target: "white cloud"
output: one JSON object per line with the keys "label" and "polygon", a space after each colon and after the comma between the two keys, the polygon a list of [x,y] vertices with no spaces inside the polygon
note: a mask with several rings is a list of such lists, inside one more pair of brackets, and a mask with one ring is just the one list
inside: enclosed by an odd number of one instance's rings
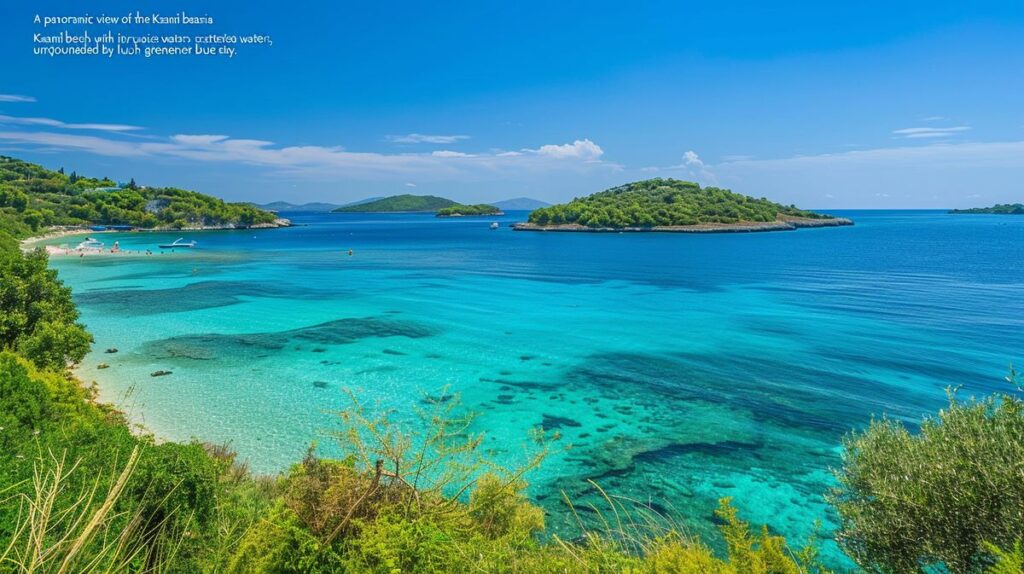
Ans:
{"label": "white cloud", "polygon": [[209,146],[229,139],[229,137],[224,135],[193,135],[177,134],[170,137],[170,139],[175,142],[186,145],[199,146]]}
{"label": "white cloud", "polygon": [[5,115],[0,115],[0,124],[53,127],[63,129],[70,129],[121,132],[138,130],[143,129],[137,126],[118,124],[92,123],[66,123],[59,120],[48,118],[16,117]]}
{"label": "white cloud", "polygon": [[[722,181],[741,193],[768,197],[780,202],[815,207],[823,190],[833,195],[832,207],[868,208],[882,204],[888,207],[909,208],[948,208],[963,205],[964,189],[987,189],[986,196],[990,201],[1012,202],[1019,194],[1019,187],[1014,183],[1024,178],[1024,141],[993,142],[933,143],[915,146],[898,146],[783,158],[749,160],[717,163],[713,168]],[[889,194],[888,198],[875,197],[874,193]]]}
{"label": "white cloud", "polygon": [[904,129],[893,130],[893,134],[903,138],[911,139],[928,138],[937,138],[950,136],[970,130],[970,126],[956,126],[943,128],[924,127],[902,128]]}
{"label": "white cloud", "polygon": [[409,182],[405,184],[405,186],[410,187],[416,187],[418,186],[414,183]]}
{"label": "white cloud", "polygon": [[8,143],[42,147],[46,149],[84,151],[106,156],[127,157],[146,155],[146,152],[140,149],[138,144],[133,142],[124,142],[100,137],[71,134],[40,132],[0,132],[0,140]]}
{"label": "white cloud", "polygon": [[51,132],[0,131],[0,143],[56,150],[73,150],[111,156],[158,156],[182,158],[190,161],[235,163],[265,167],[283,174],[316,177],[346,177],[370,179],[396,179],[403,183],[411,176],[441,180],[473,178],[489,173],[502,175],[600,168],[617,169],[617,165],[600,161],[601,148],[589,140],[577,140],[571,144],[541,146],[535,150],[512,152],[465,153],[442,149],[431,153],[385,153],[349,151],[341,147],[309,146],[280,146],[271,141],[237,138],[214,134],[177,134],[164,138],[156,138],[139,141]]}
{"label": "white cloud", "polygon": [[36,98],[29,96],[20,95],[12,94],[0,94],[0,102],[9,102],[13,103],[26,102],[37,102]]}
{"label": "white cloud", "polygon": [[405,144],[417,144],[421,143],[440,144],[450,144],[471,138],[467,135],[433,135],[425,134],[412,133],[404,135],[390,135],[385,137],[390,141],[394,143]]}
{"label": "white cloud", "polygon": [[1024,167],[1024,141],[1003,142],[935,143],[929,145],[868,149],[826,154],[793,156],[789,158],[735,161],[718,164],[717,168],[750,166],[777,167],[820,166],[824,167],[863,166],[884,164],[894,166],[934,165],[938,163],[968,165],[976,167],[995,166]]}
{"label": "white cloud", "polygon": [[552,144],[544,145],[537,149],[522,149],[523,152],[533,153],[554,158],[576,158],[593,161],[598,160],[603,154],[603,150],[599,146],[587,138],[582,140],[576,140],[570,144],[556,145]]}

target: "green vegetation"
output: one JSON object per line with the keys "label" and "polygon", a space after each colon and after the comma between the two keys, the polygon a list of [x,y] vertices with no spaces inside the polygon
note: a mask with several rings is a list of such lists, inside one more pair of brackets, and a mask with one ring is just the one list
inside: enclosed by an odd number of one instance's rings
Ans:
{"label": "green vegetation", "polygon": [[1018,204],[998,204],[991,207],[963,209],[953,209],[948,212],[952,214],[997,214],[1020,215],[1024,215],[1024,204],[1016,203]]}
{"label": "green vegetation", "polygon": [[773,222],[785,217],[824,219],[829,216],[778,204],[763,198],[757,199],[714,187],[701,188],[698,184],[671,179],[652,179],[627,184],[585,197],[575,199],[568,203],[538,209],[530,213],[528,222],[539,225],[577,224],[593,228],[607,228],[671,226],[689,226],[703,224],[724,224]]}
{"label": "green vegetation", "polygon": [[432,212],[458,204],[454,201],[430,195],[422,196],[404,194],[402,195],[392,196],[360,204],[344,206],[333,210],[333,212]]}
{"label": "green vegetation", "polygon": [[[838,474],[839,484],[830,497],[843,522],[837,539],[850,557],[868,572],[917,572],[943,565],[955,573],[984,572],[996,559],[1000,565],[993,572],[1022,561],[1020,541],[1024,531],[1024,403],[1018,396],[1004,395],[960,403],[951,392],[949,407],[923,423],[917,435],[892,420],[875,421],[864,432],[851,435],[846,442],[843,468]],[[1008,380],[1016,385],[1017,375],[1011,372]]]}
{"label": "green vegetation", "polygon": [[39,367],[62,370],[71,362],[81,361],[89,349],[93,339],[78,321],[78,312],[72,301],[70,290],[56,279],[57,272],[48,268],[47,255],[40,250],[23,255],[12,240],[8,239],[5,247],[0,245],[0,349],[16,351]]}
{"label": "green vegetation", "polygon": [[99,224],[136,226],[141,228],[219,226],[247,226],[272,223],[276,218],[273,214],[246,204],[228,203],[207,195],[175,188],[157,188],[139,187],[133,180],[122,189],[109,179],[97,179],[78,176],[75,172],[65,176],[62,170],[52,171],[35,164],[0,155],[0,230],[21,239],[47,226]]}
{"label": "green vegetation", "polygon": [[492,205],[486,204],[465,205],[461,204],[458,204],[443,208],[437,211],[437,217],[467,216],[493,215],[502,213],[500,209]]}

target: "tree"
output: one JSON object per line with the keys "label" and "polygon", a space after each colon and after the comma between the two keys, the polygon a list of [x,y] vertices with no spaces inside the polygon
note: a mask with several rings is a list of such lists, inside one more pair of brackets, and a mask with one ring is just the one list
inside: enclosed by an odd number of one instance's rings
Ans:
{"label": "tree", "polygon": [[0,255],[0,348],[18,351],[38,366],[46,368],[63,369],[67,363],[80,361],[90,349],[92,338],[78,321],[78,312],[72,301],[70,289],[57,279],[56,271],[47,267],[48,260],[45,252],[38,250],[26,255],[17,250],[5,249]]}
{"label": "tree", "polygon": [[1011,549],[1024,530],[1024,403],[1015,395],[959,402],[951,391],[949,408],[923,422],[918,433],[913,435],[903,424],[887,419],[873,422],[864,432],[852,434],[846,441],[842,469],[837,473],[839,484],[829,497],[842,519],[837,541],[860,566],[870,572],[890,573],[919,572],[929,566],[943,565],[956,574],[982,571],[994,560],[989,544]]}

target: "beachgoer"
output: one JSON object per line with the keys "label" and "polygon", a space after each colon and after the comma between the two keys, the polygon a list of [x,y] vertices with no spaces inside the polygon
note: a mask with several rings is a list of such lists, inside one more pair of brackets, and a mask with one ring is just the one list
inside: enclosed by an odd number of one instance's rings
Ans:
{"label": "beachgoer", "polygon": [[354,254],[352,249],[348,250],[348,252],[349,257],[350,256],[354,256],[352,255]]}

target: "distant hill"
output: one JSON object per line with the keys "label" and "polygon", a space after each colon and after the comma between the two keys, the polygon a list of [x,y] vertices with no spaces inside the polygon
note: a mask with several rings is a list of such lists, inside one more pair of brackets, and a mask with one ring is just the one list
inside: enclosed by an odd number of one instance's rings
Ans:
{"label": "distant hill", "polygon": [[552,205],[543,201],[525,197],[520,197],[489,203],[502,211],[519,210],[532,210]]}
{"label": "distant hill", "polygon": [[998,204],[992,207],[961,209],[954,209],[947,212],[953,214],[996,214],[1019,215],[1024,215],[1024,204]]}
{"label": "distant hill", "polygon": [[294,212],[328,212],[341,206],[338,204],[324,203],[314,202],[301,204],[297,204],[281,201],[278,201],[269,203],[256,205],[262,209],[281,212],[281,211]]}
{"label": "distant hill", "polygon": [[435,212],[443,208],[458,205],[457,202],[444,198],[433,196],[420,196],[408,194],[392,196],[353,205],[343,206],[331,211],[336,212]]}

